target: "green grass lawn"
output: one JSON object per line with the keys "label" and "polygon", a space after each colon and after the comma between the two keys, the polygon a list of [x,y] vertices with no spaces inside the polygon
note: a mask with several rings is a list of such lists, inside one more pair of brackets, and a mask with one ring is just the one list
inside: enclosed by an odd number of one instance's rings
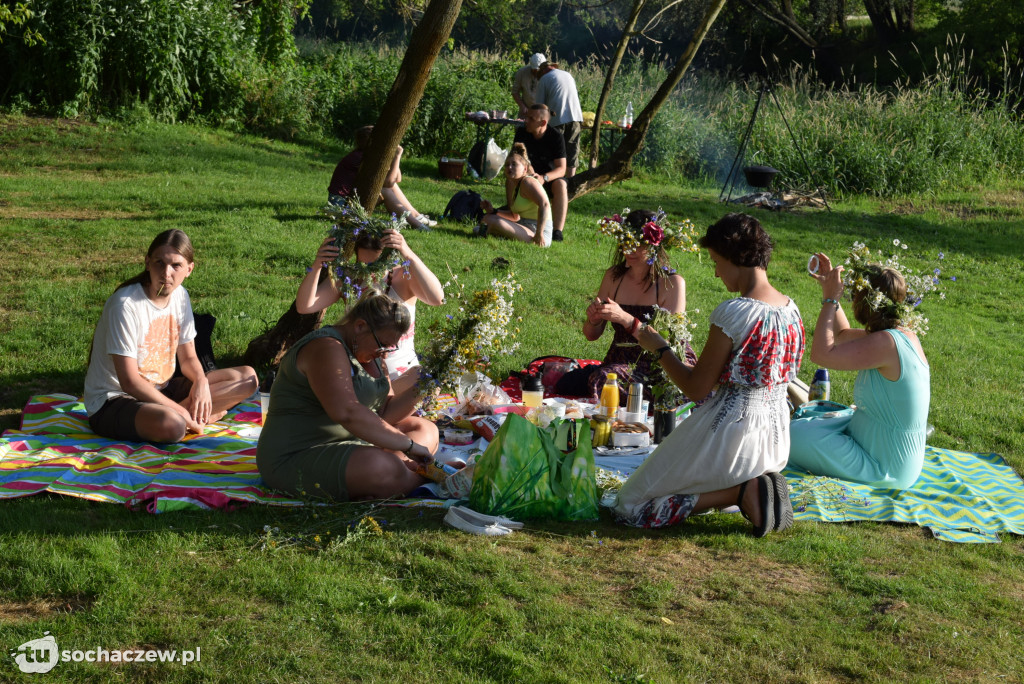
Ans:
{"label": "green grass lawn", "polygon": [[[426,676],[439,681],[786,681],[909,680],[1018,681],[1024,666],[1024,540],[1008,537],[999,545],[952,545],[911,526],[797,524],[791,532],[755,541],[738,515],[702,515],[674,529],[651,533],[614,526],[606,516],[596,523],[539,523],[498,542],[471,537],[442,526],[440,514],[351,504],[313,511],[254,508],[234,513],[135,514],[114,506],[40,495],[0,504],[0,647],[11,650],[49,630],[62,649],[201,648],[201,662],[190,664],[58,664],[47,681],[166,680],[403,681]],[[63,121],[0,118],[0,428],[16,428],[26,399],[41,392],[81,393],[89,340],[105,299],[120,281],[137,272],[151,237],[169,227],[183,228],[195,242],[197,268],[186,283],[196,311],[216,314],[215,350],[222,365],[238,362],[247,343],[286,310],[327,226],[315,216],[341,146],[289,144],[185,126],[107,127]],[[932,445],[1002,453],[1019,472],[1024,467],[1022,277],[1024,186],[1009,184],[936,197],[836,201],[833,212],[757,213],[777,242],[768,276],[803,309],[810,339],[821,291],[803,270],[809,254],[821,249],[837,257],[856,239],[878,248],[898,237],[932,264],[943,251],[946,301],[925,301],[931,332],[923,341],[932,366]],[[587,343],[580,330],[586,298],[595,292],[613,245],[596,235],[596,219],[624,208],[658,207],[703,227],[725,212],[714,188],[645,176],[582,198],[572,204],[564,242],[544,251],[524,244],[469,238],[468,227],[444,223],[431,233],[409,232],[408,240],[444,283],[453,273],[473,287],[490,281],[495,257],[509,259],[525,291],[515,301],[522,320],[518,354],[495,363],[504,372],[548,353],[601,358],[609,342]],[[499,200],[500,185],[438,180],[435,160],[405,160],[403,187],[419,209],[437,216],[456,189],[472,187]],[[728,295],[705,256],[675,255],[703,341],[709,313]],[[851,401],[854,373],[833,373],[834,399]],[[0,656],[0,681],[21,681],[14,661]],[[420,330],[447,309],[418,308]],[[382,533],[356,523],[367,514],[385,520]],[[815,366],[807,359],[800,375],[809,381]]]}

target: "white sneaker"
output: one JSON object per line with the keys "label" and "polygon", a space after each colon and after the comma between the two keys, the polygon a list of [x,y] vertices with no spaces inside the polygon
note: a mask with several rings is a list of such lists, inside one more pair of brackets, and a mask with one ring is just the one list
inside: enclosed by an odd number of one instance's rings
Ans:
{"label": "white sneaker", "polygon": [[525,525],[521,522],[515,521],[504,516],[493,516],[480,513],[464,506],[453,506],[450,510],[456,511],[458,515],[472,523],[478,525],[485,525],[496,524],[511,530],[522,529]]}
{"label": "white sneaker", "polygon": [[434,228],[438,225],[437,221],[433,220],[427,215],[422,214],[414,218],[415,221],[420,224],[421,227],[430,229]]}
{"label": "white sneaker", "polygon": [[457,529],[473,534],[488,536],[504,536],[511,534],[512,530],[506,527],[497,524],[479,525],[471,522],[458,513],[458,507],[452,507],[448,511],[443,521]]}

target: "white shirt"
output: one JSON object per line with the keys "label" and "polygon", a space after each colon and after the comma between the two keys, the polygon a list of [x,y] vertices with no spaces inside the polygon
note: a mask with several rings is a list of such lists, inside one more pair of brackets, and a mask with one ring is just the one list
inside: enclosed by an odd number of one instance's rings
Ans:
{"label": "white shirt", "polygon": [[85,404],[88,415],[96,413],[108,399],[125,394],[120,385],[111,355],[125,356],[136,360],[140,374],[159,388],[163,388],[173,375],[177,348],[194,340],[196,333],[190,300],[187,291],[181,286],[172,292],[165,308],[159,308],[147,297],[142,285],[134,284],[116,291],[106,302],[94,335],[91,356],[85,384]]}
{"label": "white shirt", "polygon": [[546,104],[552,111],[552,115],[548,125],[556,126],[571,122],[583,122],[583,117],[576,84],[572,76],[568,72],[558,69],[553,69],[539,79],[535,95],[536,102]]}

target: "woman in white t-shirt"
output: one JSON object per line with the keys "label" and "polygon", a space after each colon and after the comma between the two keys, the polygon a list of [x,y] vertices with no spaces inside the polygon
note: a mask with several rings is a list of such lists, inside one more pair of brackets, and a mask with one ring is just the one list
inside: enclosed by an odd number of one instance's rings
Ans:
{"label": "woman in white t-shirt", "polygon": [[[97,434],[113,439],[167,443],[179,441],[189,432],[201,433],[205,424],[217,421],[233,406],[253,394],[259,385],[256,373],[251,367],[216,369],[206,374],[197,356],[194,343],[196,333],[189,295],[181,285],[194,269],[194,250],[188,237],[182,230],[172,229],[158,234],[148,249],[143,272],[120,285],[106,302],[93,338],[85,387],[85,403],[90,425]],[[173,377],[177,360],[184,377]]]}

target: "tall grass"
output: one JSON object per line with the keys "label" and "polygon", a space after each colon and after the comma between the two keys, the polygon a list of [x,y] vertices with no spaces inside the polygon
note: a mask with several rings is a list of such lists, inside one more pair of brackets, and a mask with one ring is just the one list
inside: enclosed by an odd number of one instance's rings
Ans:
{"label": "tall grass", "polygon": [[[402,50],[376,45],[303,42],[286,54],[256,32],[257,16],[221,0],[205,3],[159,0],[141,4],[117,0],[44,0],[48,11],[37,26],[50,43],[32,48],[14,44],[2,46],[16,68],[7,77],[5,103],[10,111],[40,109],[64,115],[152,116],[163,121],[192,120],[284,138],[348,137],[350,130],[377,120],[403,56]],[[973,78],[972,57],[961,40],[951,39],[942,51],[917,56],[913,70],[890,87],[858,82],[852,74],[844,87],[824,88],[814,73],[796,66],[778,78],[753,130],[746,162],[766,163],[783,171],[778,183],[790,187],[825,186],[832,195],[866,194],[887,197],[940,191],[1024,172],[1024,127],[1014,107],[1024,98],[1024,68],[1005,51],[1001,83],[981,83]],[[723,181],[761,86],[709,73],[690,74],[658,113],[635,163],[638,168],[675,178]],[[467,110],[515,109],[509,90],[519,60],[494,52],[455,50],[440,55],[403,143],[412,154],[430,156],[468,152],[476,132],[462,117]],[[605,118],[618,119],[631,101],[638,110],[646,104],[672,65],[646,59],[641,51],[624,62],[607,106]],[[584,110],[594,111],[605,78],[604,63],[594,58],[567,67],[576,78]],[[498,142],[509,143],[507,129]]]}

